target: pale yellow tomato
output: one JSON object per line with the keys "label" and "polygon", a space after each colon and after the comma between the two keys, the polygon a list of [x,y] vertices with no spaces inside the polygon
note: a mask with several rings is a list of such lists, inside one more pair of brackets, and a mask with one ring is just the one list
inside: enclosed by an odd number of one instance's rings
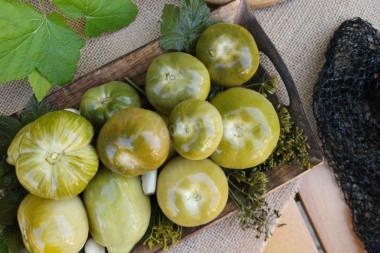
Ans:
{"label": "pale yellow tomato", "polygon": [[115,173],[105,168],[101,168],[98,173],[88,186],[84,192],[84,202],[89,216],[90,226],[90,232],[93,238],[101,245],[105,246],[110,253],[124,253],[129,252],[145,233],[149,224],[151,211],[150,200],[143,192],[140,177],[129,177]]}
{"label": "pale yellow tomato", "polygon": [[75,197],[67,200],[55,200],[42,198],[29,194],[23,200],[19,207],[17,217],[23,241],[26,248],[29,252],[36,253],[59,253],[63,252],[68,253],[77,253],[84,245],[87,239],[89,230],[88,218],[83,204],[79,197]]}
{"label": "pale yellow tomato", "polygon": [[95,148],[90,143],[94,135],[94,130],[91,124],[83,117],[71,112],[65,111],[56,111],[46,114],[32,123],[29,129],[24,135],[19,144],[19,153],[16,163],[16,174],[20,182],[28,191],[37,196],[44,198],[58,199],[67,198],[71,198],[82,192],[96,173],[99,165],[98,157]]}

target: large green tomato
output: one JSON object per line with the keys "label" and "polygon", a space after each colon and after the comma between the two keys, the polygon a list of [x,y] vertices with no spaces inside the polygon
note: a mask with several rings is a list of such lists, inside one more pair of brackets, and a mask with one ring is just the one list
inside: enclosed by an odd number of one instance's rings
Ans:
{"label": "large green tomato", "polygon": [[170,220],[179,225],[189,227],[201,225],[211,221],[219,215],[224,208],[226,204],[228,196],[228,184],[227,179],[222,169],[209,159],[197,160],[188,160],[181,157],[177,157],[170,161],[162,170],[159,175],[157,183],[157,197],[158,203],[162,211]]}
{"label": "large green tomato", "polygon": [[145,89],[148,100],[157,110],[165,114],[169,114],[176,104],[187,99],[194,98],[205,100],[207,97],[210,90],[210,77],[205,65],[196,58],[188,54],[180,52],[174,52],[161,55],[154,59],[147,72]]}
{"label": "large green tomato", "polygon": [[256,166],[265,161],[270,155],[276,146],[279,138],[280,130],[280,126],[278,116],[273,106],[264,96],[257,92],[246,88],[232,88],[217,95],[211,102],[218,110],[222,116],[223,124],[223,137],[215,152],[211,155],[211,159],[219,165],[223,167],[234,169],[243,169]]}
{"label": "large green tomato", "polygon": [[[88,183],[95,175],[97,171],[99,163],[97,154],[95,148],[90,143],[94,135],[94,131],[92,125],[83,117],[71,112],[65,111],[54,111],[45,115],[33,122],[20,141],[19,138],[14,139],[15,142],[20,142],[18,151],[19,153],[16,163],[16,173],[20,182],[28,191],[37,196],[44,198],[56,199],[69,198],[76,196],[84,190]],[[10,155],[14,157],[17,155]]]}
{"label": "large green tomato", "polygon": [[98,136],[97,149],[100,158],[105,166],[115,172],[130,176],[137,176],[156,169],[162,165],[168,156],[170,145],[170,137],[168,129],[165,123],[159,115],[151,111],[139,108],[128,108],[119,111],[105,123]]}
{"label": "large green tomato", "polygon": [[123,82],[118,81],[114,81],[102,85],[97,87],[92,88],[86,91],[82,98],[80,105],[80,111],[81,115],[88,119],[93,125],[95,129],[100,130],[104,123],[118,111],[125,108],[132,107],[141,107],[140,98],[136,90],[129,85]]}
{"label": "large green tomato", "polygon": [[169,128],[174,147],[179,154],[184,157],[191,160],[200,160],[208,157],[215,151],[223,135],[223,128],[222,119],[216,108],[208,102],[196,99],[190,99],[182,102],[174,107],[170,115],[169,122]]}
{"label": "large green tomato", "polygon": [[148,227],[151,213],[150,198],[143,193],[140,177],[129,177],[112,172],[108,169],[102,168],[88,186],[84,192],[84,202],[89,216],[90,226],[90,232],[93,238],[100,244],[106,247],[110,253],[124,253],[129,252],[145,233]]}
{"label": "large green tomato", "polygon": [[255,41],[251,34],[243,27],[235,24],[219,23],[211,26],[203,32],[198,41],[196,48],[196,57],[202,62],[203,62],[209,71],[212,82],[219,85],[228,87],[241,85],[249,80],[256,73],[259,63],[259,52]]}
{"label": "large green tomato", "polygon": [[89,227],[87,214],[83,204],[79,197],[75,197],[67,200],[54,200],[41,198],[28,193],[19,206],[17,217],[22,236],[23,241],[26,248],[29,252],[38,253],[57,253],[61,252],[76,253],[83,247],[88,237]]}

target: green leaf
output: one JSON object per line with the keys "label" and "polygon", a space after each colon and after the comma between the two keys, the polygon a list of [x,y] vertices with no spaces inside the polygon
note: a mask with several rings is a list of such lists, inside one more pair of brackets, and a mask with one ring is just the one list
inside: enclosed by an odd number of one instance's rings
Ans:
{"label": "green leaf", "polygon": [[11,192],[6,195],[2,198],[0,200],[0,223],[7,226],[10,225],[16,225],[17,223],[17,212],[19,205],[26,194],[26,192],[22,191],[14,191],[16,192]]}
{"label": "green leaf", "polygon": [[24,78],[32,72],[38,62],[41,58],[44,46],[43,42],[44,27],[42,24],[44,20],[44,16],[29,5],[24,3],[7,0],[1,0],[0,5],[0,83]]}
{"label": "green leaf", "polygon": [[129,25],[135,18],[137,16],[138,10],[137,6],[130,0],[94,0],[90,1],[74,0],[52,0],[53,4],[59,8],[62,13],[71,18],[79,18],[84,17],[86,18],[85,35],[89,37],[96,37],[106,31],[115,31]]}
{"label": "green leaf", "polygon": [[37,101],[36,97],[32,96],[29,100],[21,114],[21,120],[24,125],[26,125],[32,122],[40,117],[45,114],[49,112],[55,111],[56,109],[52,107],[49,103],[44,100],[40,101],[42,102]]}
{"label": "green leaf", "polygon": [[9,251],[8,252],[8,247],[4,239],[0,238],[0,253],[8,253]]}
{"label": "green leaf", "polygon": [[159,42],[161,47],[167,50],[185,51],[194,54],[197,41],[204,30],[213,24],[220,22],[221,21],[210,19],[210,11],[203,0],[181,0],[182,6],[182,9],[174,5],[165,5],[162,16],[162,20],[160,29],[161,35]]}
{"label": "green leaf", "polygon": [[43,53],[44,57],[42,57],[40,62],[37,65],[38,70],[52,82],[57,85],[64,85],[72,80],[77,69],[77,63],[80,57],[80,49],[85,46],[85,42],[70,28],[66,25],[66,21],[64,17],[55,12],[49,14],[45,20],[44,25],[47,29],[44,42],[45,45]]}
{"label": "green leaf", "polygon": [[1,115],[0,116],[0,156],[6,154],[8,148],[10,144],[14,137],[21,128],[22,126],[21,122],[9,116]]}
{"label": "green leaf", "polygon": [[21,232],[18,226],[17,225],[15,226],[9,226],[5,229],[4,234],[5,241],[8,246],[9,252],[10,253],[28,253],[23,243],[21,235]]}
{"label": "green leaf", "polygon": [[[5,188],[7,188],[11,185],[13,185],[12,181],[15,180],[18,182],[17,178],[14,172],[15,172],[14,167],[10,165],[6,162],[6,155],[2,155],[4,156],[0,156],[0,199],[2,198],[5,193]],[[14,177],[14,179],[13,180],[10,176],[13,171]]]}
{"label": "green leaf", "polygon": [[48,80],[60,86],[72,80],[76,71],[81,49],[86,43],[76,33],[65,24],[65,18],[54,12],[46,16],[37,11],[28,4],[20,2],[8,0],[0,0],[0,83],[24,78],[33,72],[36,67]]}
{"label": "green leaf", "polygon": [[36,69],[29,75],[29,81],[35,95],[38,101],[40,101],[45,97],[51,86],[51,82],[45,77]]}

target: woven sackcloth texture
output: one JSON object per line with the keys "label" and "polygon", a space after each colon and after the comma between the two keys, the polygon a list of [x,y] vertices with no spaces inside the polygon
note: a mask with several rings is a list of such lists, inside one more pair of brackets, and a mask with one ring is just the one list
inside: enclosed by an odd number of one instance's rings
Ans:
{"label": "woven sackcloth texture", "polygon": [[[309,121],[315,132],[315,125],[312,112],[312,93],[319,71],[324,61],[324,53],[334,30],[345,20],[356,16],[360,16],[372,23],[375,27],[380,28],[380,20],[378,16],[380,8],[380,0],[290,0],[282,4],[254,11],[257,18],[279,51],[288,67],[295,81]],[[81,52],[81,56],[76,77],[86,74],[114,59],[135,49],[159,36],[159,30],[160,14],[165,3],[179,3],[174,0],[148,1],[133,0],[139,7],[139,13],[136,21],[126,28],[114,33],[107,33],[98,38],[85,38],[87,45]],[[255,239],[255,233],[251,231],[242,231],[237,224],[230,225],[232,217],[204,231],[172,248],[169,252],[261,252],[265,244],[263,238]],[[27,81],[23,80],[0,85],[0,114],[11,114],[23,108],[26,102],[32,93]],[[282,211],[288,200],[294,196],[298,186],[298,180],[281,189],[267,196],[267,201],[272,208]],[[83,35],[83,20],[70,21],[69,25]],[[279,92],[282,102],[287,100],[284,88],[280,83]],[[271,74],[275,72],[264,56],[262,62]],[[52,10],[47,1],[45,1],[48,10]]]}

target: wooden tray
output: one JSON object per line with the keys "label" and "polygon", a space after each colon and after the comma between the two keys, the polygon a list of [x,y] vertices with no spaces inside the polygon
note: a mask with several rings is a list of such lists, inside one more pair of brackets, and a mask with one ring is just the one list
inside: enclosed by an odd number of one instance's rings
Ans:
{"label": "wooden tray", "polygon": [[[297,91],[293,80],[287,68],[273,45],[253,15],[252,11],[244,0],[237,0],[217,9],[212,12],[212,17],[230,23],[240,24],[249,30],[253,35],[257,43],[259,50],[269,57],[285,84],[289,96],[290,102],[288,109],[296,125],[304,130],[304,132],[308,138],[310,147],[309,158],[313,167],[317,166],[323,162],[323,158],[322,153],[313,135],[307,120]],[[145,79],[145,74],[150,64],[155,57],[165,52],[159,45],[158,39],[143,46],[132,52],[121,57],[78,79],[67,85],[54,93],[49,95],[47,99],[53,106],[59,109],[70,108],[78,108],[82,96],[87,89],[94,87],[113,80],[123,80],[124,77],[128,77],[138,84],[143,86]],[[268,183],[266,184],[267,194],[283,186],[299,177],[308,171],[293,165],[285,165],[266,172]],[[219,222],[236,213],[237,209],[230,199],[225,208],[219,216],[211,222],[205,225],[197,227],[183,229],[183,239],[187,238],[202,230]],[[158,245],[150,249],[140,243],[134,248],[133,252],[157,252],[161,250],[162,246]],[[252,79],[262,80],[265,70],[260,66],[258,71]],[[280,103],[275,95],[269,98],[275,104]]]}

